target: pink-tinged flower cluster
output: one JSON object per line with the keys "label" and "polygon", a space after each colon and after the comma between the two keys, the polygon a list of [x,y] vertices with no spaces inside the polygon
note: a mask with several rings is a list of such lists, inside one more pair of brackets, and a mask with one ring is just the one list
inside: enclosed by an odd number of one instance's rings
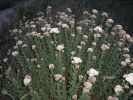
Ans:
{"label": "pink-tinged flower cluster", "polygon": [[83,93],[86,93],[90,92],[90,91],[92,87],[92,83],[88,82],[84,82]]}
{"label": "pink-tinged flower cluster", "polygon": [[30,84],[32,79],[30,75],[26,75],[23,80],[24,85],[26,86]]}
{"label": "pink-tinged flower cluster", "polygon": [[126,74],[123,76],[127,82],[131,85],[133,85],[133,73],[128,73],[130,74]]}

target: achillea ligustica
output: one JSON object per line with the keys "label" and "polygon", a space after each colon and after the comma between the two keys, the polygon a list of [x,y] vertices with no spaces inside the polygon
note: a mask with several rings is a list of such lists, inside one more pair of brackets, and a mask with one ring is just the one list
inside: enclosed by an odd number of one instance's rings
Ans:
{"label": "achillea ligustica", "polygon": [[2,89],[7,91],[7,95],[13,99],[17,100],[18,98],[23,99],[29,99],[64,100],[88,100],[93,99],[94,95],[99,97],[97,100],[101,99],[116,100],[120,99],[125,100],[132,99],[133,71],[133,57],[129,54],[131,53],[130,49],[129,49],[133,42],[133,37],[128,34],[121,25],[115,25],[115,21],[105,12],[102,12],[92,8],[92,12],[86,11],[82,12],[81,18],[75,19],[78,16],[72,13],[72,9],[68,8],[63,12],[59,12],[55,13],[54,9],[50,6],[46,7],[46,12],[40,11],[32,18],[23,17],[16,26],[14,30],[9,30],[10,34],[14,38],[16,42],[14,46],[7,51],[7,55],[0,61],[0,73],[1,71],[0,77],[4,78],[2,84],[4,88]]}

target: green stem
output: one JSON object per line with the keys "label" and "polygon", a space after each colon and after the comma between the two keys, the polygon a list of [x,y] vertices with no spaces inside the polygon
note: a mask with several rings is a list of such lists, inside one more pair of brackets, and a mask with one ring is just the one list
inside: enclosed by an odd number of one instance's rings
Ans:
{"label": "green stem", "polygon": [[24,94],[21,98],[20,96],[20,100],[22,100],[30,94],[28,93]]}

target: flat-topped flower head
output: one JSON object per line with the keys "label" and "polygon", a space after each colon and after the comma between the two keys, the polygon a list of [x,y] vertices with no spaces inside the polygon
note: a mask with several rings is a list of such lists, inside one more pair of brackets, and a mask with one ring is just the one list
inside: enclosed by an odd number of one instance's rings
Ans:
{"label": "flat-topped flower head", "polygon": [[37,34],[34,36],[39,37],[41,36],[41,33],[35,33]]}
{"label": "flat-topped flower head", "polygon": [[123,29],[122,25],[115,25],[116,29],[121,30]]}
{"label": "flat-topped flower head", "polygon": [[126,52],[129,52],[129,48],[125,47],[123,50]]}
{"label": "flat-topped flower head", "polygon": [[131,85],[133,85],[133,73],[128,73],[130,74],[126,74],[123,76],[127,82]]}
{"label": "flat-topped flower head", "polygon": [[77,35],[73,34],[69,34],[72,36],[70,37],[75,37]]}
{"label": "flat-topped flower head", "polygon": [[77,64],[82,63],[82,62],[81,58],[77,57],[73,57],[72,60],[73,58],[72,63],[73,64]]}
{"label": "flat-topped flower head", "polygon": [[45,27],[41,27],[41,29],[44,33],[45,32],[47,28]]}
{"label": "flat-topped flower head", "polygon": [[18,40],[16,44],[18,47],[18,45],[22,45],[23,43],[23,41],[19,40]]}
{"label": "flat-topped flower head", "polygon": [[98,33],[103,33],[103,30],[100,26],[96,26],[94,29],[95,32]]}
{"label": "flat-topped flower head", "polygon": [[12,53],[12,57],[13,55],[14,57],[18,55],[18,51],[13,51]]}
{"label": "flat-topped flower head", "polygon": [[122,67],[127,66],[127,63],[125,61],[121,61],[121,63],[120,63]]}
{"label": "flat-topped flower head", "polygon": [[55,65],[54,67],[54,64],[49,64],[48,67],[50,69],[54,69]]}
{"label": "flat-topped flower head", "polygon": [[82,46],[78,45],[77,48],[81,50],[82,48]]}
{"label": "flat-topped flower head", "polygon": [[30,75],[26,75],[24,79],[23,80],[24,85],[26,86],[30,84],[31,80],[32,79]]}
{"label": "flat-topped flower head", "polygon": [[82,46],[84,46],[86,43],[83,41],[81,41],[80,44]]}
{"label": "flat-topped flower head", "polygon": [[14,48],[12,49],[18,49],[18,46],[16,45],[12,47]]}
{"label": "flat-topped flower head", "polygon": [[92,88],[92,84],[89,82],[84,82],[83,93],[87,93],[90,92],[91,88]]}
{"label": "flat-topped flower head", "polygon": [[79,81],[82,81],[84,77],[83,75],[79,75],[78,77]]}
{"label": "flat-topped flower head", "polygon": [[126,64],[128,64],[132,61],[128,58],[126,58],[125,61]]}
{"label": "flat-topped flower head", "polygon": [[94,9],[92,9],[92,13],[94,14],[98,14],[98,10]]}
{"label": "flat-topped flower head", "polygon": [[67,8],[66,10],[69,14],[70,13],[72,12],[71,8]]}
{"label": "flat-topped flower head", "polygon": [[62,26],[61,24],[62,28],[69,29],[69,26],[66,24],[62,24]]}
{"label": "flat-topped flower head", "polygon": [[47,13],[50,13],[52,11],[52,7],[50,6],[49,5],[46,9]]}
{"label": "flat-topped flower head", "polygon": [[77,100],[77,95],[73,95],[72,98],[73,100]]}
{"label": "flat-topped flower head", "polygon": [[104,11],[101,15],[105,17],[108,17],[108,14],[105,12]]}
{"label": "flat-topped flower head", "polygon": [[37,58],[33,58],[32,57],[31,62],[37,62]]}
{"label": "flat-topped flower head", "polygon": [[89,12],[87,11],[83,11],[83,15],[89,15]]}
{"label": "flat-topped flower head", "polygon": [[101,45],[101,50],[104,51],[105,51],[109,49],[109,46],[108,46],[104,44]]}
{"label": "flat-topped flower head", "polygon": [[60,32],[58,28],[52,28],[50,31],[50,33],[54,33],[58,34]]}
{"label": "flat-topped flower head", "polygon": [[79,25],[76,29],[78,30],[76,31],[82,31],[82,27],[80,26]]}
{"label": "flat-topped flower head", "polygon": [[123,54],[123,57],[130,59],[131,58],[129,54]]}
{"label": "flat-topped flower head", "polygon": [[70,53],[72,56],[76,54],[76,53],[77,52],[73,51]]}
{"label": "flat-topped flower head", "polygon": [[41,68],[41,65],[39,64],[38,63],[37,68]]}
{"label": "flat-topped flower head", "polygon": [[105,22],[110,23],[114,23],[114,20],[113,19],[109,19]]}
{"label": "flat-topped flower head", "polygon": [[8,58],[4,58],[3,61],[3,62],[7,62],[8,60]]}
{"label": "flat-topped flower head", "polygon": [[61,52],[62,51],[64,50],[64,45],[62,43],[60,46],[59,44],[56,48],[57,50]]}
{"label": "flat-topped flower head", "polygon": [[32,24],[30,27],[34,29],[36,28],[36,25]]}
{"label": "flat-topped flower head", "polygon": [[84,82],[84,87],[88,89],[91,89],[92,88],[92,84],[89,82]]}
{"label": "flat-topped flower head", "polygon": [[23,48],[25,48],[29,46],[27,44],[23,44],[22,47]]}
{"label": "flat-topped flower head", "polygon": [[47,6],[46,10],[51,9],[53,8],[51,6]]}
{"label": "flat-topped flower head", "polygon": [[120,85],[116,85],[114,89],[114,90],[117,96],[118,94],[119,96],[120,92],[124,91],[123,90],[123,87]]}
{"label": "flat-topped flower head", "polygon": [[92,53],[93,52],[93,48],[89,48],[88,47],[87,52]]}
{"label": "flat-topped flower head", "polygon": [[61,74],[58,74],[54,75],[55,82],[56,81],[60,81],[61,80],[63,76]]}
{"label": "flat-topped flower head", "polygon": [[92,46],[96,47],[95,46],[98,44],[96,42],[92,42]]}
{"label": "flat-topped flower head", "polygon": [[88,39],[88,36],[87,35],[83,35],[83,39],[86,39],[84,40]]}
{"label": "flat-topped flower head", "polygon": [[32,45],[32,49],[35,50],[36,46],[37,45]]}
{"label": "flat-topped flower head", "polygon": [[88,70],[87,73],[89,76],[89,77],[93,77],[99,75],[99,72],[92,68]]}

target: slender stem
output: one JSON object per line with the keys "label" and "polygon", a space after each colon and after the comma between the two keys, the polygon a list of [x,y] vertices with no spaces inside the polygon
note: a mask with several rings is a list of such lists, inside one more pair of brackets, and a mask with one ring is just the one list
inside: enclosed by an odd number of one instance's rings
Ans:
{"label": "slender stem", "polygon": [[29,95],[29,92],[25,94],[21,97],[20,96],[20,100],[22,100]]}

